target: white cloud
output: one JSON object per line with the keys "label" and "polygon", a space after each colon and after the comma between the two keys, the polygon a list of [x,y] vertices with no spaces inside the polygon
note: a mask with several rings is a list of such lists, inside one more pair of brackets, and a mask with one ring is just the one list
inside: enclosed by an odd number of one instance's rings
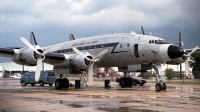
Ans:
{"label": "white cloud", "polygon": [[[197,4],[199,3],[198,0],[194,1],[178,0],[164,0],[160,1],[156,0],[112,0],[107,1],[97,0],[52,0],[44,1],[38,0],[30,1],[22,0],[18,0],[18,2],[14,2],[11,0],[2,1],[0,3],[0,36],[7,34],[11,31],[15,31],[21,34],[30,30],[34,30],[46,32],[54,30],[55,31],[66,31],[67,34],[73,32],[78,34],[82,37],[87,35],[91,33],[96,34],[106,33],[113,30],[129,32],[135,28],[140,30],[140,26],[142,25],[146,28],[160,32],[162,28],[166,32],[176,32],[173,30],[178,30],[188,31],[188,26],[191,30],[193,28],[200,27],[199,20],[200,20],[200,16],[199,12],[200,8]],[[198,32],[194,33],[198,35]],[[66,38],[66,35],[62,36]]]}

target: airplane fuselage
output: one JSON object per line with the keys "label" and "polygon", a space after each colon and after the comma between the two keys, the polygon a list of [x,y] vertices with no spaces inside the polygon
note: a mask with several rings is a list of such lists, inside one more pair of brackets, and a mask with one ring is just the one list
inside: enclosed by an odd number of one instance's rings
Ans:
{"label": "airplane fuselage", "polygon": [[148,64],[154,62],[158,62],[162,63],[171,60],[169,56],[168,55],[168,49],[171,44],[166,44],[168,43],[160,44],[155,42],[150,44],[150,40],[155,41],[160,40],[164,40],[164,39],[152,36],[141,35],[137,34],[110,34],[108,35],[104,35],[89,37],[79,39],[66,42],[58,44],[51,46],[43,47],[47,50],[54,46],[58,45],[62,45],[62,49],[55,52],[54,53],[72,54],[75,53],[72,49],[73,46],[80,50],[82,52],[88,53],[94,56],[106,49],[110,50],[109,51],[108,53],[101,57],[99,62],[95,63],[96,68],[97,67],[119,67],[136,64],[146,63]]}

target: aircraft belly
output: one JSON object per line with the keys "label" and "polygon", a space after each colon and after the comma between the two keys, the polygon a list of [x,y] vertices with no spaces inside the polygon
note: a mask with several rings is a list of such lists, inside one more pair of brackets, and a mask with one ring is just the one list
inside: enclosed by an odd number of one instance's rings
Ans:
{"label": "aircraft belly", "polygon": [[107,67],[111,67],[118,66],[118,67],[122,66],[126,66],[132,64],[138,64],[142,62],[137,60],[136,60],[131,53],[132,52],[128,52],[124,53],[119,53],[106,55],[101,59],[99,60],[101,60],[99,64],[98,63],[98,67],[105,67],[103,66]]}

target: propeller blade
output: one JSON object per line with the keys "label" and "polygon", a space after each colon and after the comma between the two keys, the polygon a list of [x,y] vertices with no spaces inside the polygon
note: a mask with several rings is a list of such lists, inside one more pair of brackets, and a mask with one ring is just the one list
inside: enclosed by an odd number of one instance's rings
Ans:
{"label": "propeller blade", "polygon": [[44,52],[44,54],[50,53],[58,50],[62,49],[62,45],[60,45],[58,46],[52,47],[52,48]]}
{"label": "propeller blade", "polygon": [[92,86],[93,78],[93,64],[90,64],[88,67],[88,72],[89,80],[89,84],[87,85]]}
{"label": "propeller blade", "polygon": [[36,52],[36,53],[40,55],[42,53],[40,53],[27,41],[24,37],[20,37],[21,41],[25,44],[31,49]]}
{"label": "propeller blade", "polygon": [[191,54],[195,52],[199,47],[197,46],[187,55],[191,56]]}
{"label": "propeller blade", "polygon": [[106,49],[105,50],[101,52],[96,56],[93,58],[95,59],[100,57],[107,53],[107,52],[110,50]]}
{"label": "propeller blade", "polygon": [[42,66],[42,58],[39,57],[37,60],[37,63],[35,77],[35,81],[38,82],[40,77]]}
{"label": "propeller blade", "polygon": [[188,61],[189,63],[188,59],[188,57],[185,61],[185,73],[187,78],[189,75],[189,66]]}
{"label": "propeller blade", "polygon": [[89,61],[93,61],[87,57],[75,47],[72,47],[72,48],[74,51],[75,52],[85,58]]}

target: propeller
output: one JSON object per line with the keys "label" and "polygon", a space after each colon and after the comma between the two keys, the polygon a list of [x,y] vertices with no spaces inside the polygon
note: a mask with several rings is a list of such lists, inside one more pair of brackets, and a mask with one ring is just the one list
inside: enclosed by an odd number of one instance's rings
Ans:
{"label": "propeller", "polygon": [[36,48],[27,41],[24,37],[20,37],[21,41],[36,53],[38,54],[37,63],[35,77],[35,81],[38,82],[39,80],[42,67],[42,64],[43,58],[45,55],[45,54],[56,51],[63,48],[62,47],[61,45],[53,47],[52,48],[48,50],[43,53],[44,52],[38,52]]}
{"label": "propeller", "polygon": [[102,56],[108,52],[110,50],[106,49],[104,50],[97,55],[92,59],[91,59],[86,56],[80,51],[75,47],[72,47],[72,48],[74,51],[75,52],[86,59],[91,63],[88,64],[88,68],[89,82],[89,86],[92,86],[93,76],[93,68],[94,62],[97,62],[98,58]]}
{"label": "propeller", "polygon": [[189,73],[189,58],[191,58],[191,54],[195,52],[199,47],[197,45],[191,52],[184,56],[185,62],[185,69],[186,77],[188,77]]}

